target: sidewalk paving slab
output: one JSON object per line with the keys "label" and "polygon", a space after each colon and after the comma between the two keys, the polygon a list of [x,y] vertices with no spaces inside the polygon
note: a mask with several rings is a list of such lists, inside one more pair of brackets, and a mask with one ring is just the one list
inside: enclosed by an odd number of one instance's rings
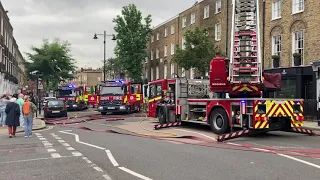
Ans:
{"label": "sidewalk paving slab", "polygon": [[[46,127],[46,125],[44,121],[40,119],[43,117],[40,115],[37,116],[39,117],[35,117],[33,124],[33,129],[32,129],[33,131],[38,130],[45,129]],[[6,125],[5,127],[0,127],[0,135],[4,135],[8,134],[8,130]],[[20,126],[17,128],[17,132],[15,133],[19,133],[24,132],[24,128]]]}
{"label": "sidewalk paving slab", "polygon": [[320,126],[319,126],[317,121],[304,121],[304,127],[312,130],[320,131]]}

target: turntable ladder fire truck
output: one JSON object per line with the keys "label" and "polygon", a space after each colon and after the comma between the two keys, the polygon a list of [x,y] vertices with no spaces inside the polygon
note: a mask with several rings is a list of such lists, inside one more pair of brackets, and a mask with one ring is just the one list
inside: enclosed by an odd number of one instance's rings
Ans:
{"label": "turntable ladder fire truck", "polygon": [[[229,139],[239,137],[245,134],[249,134],[262,133],[272,131],[282,131],[302,133],[312,135],[315,133],[311,130],[302,128],[304,119],[303,110],[303,99],[276,99],[262,98],[262,90],[280,88],[281,80],[281,74],[262,74],[260,46],[259,15],[259,0],[233,0],[232,32],[230,60],[222,57],[216,57],[211,60],[210,65],[209,80],[178,78],[169,81],[164,88],[162,84],[162,89],[168,89],[167,93],[162,93],[162,98],[156,105],[156,115],[159,119],[160,125],[155,125],[155,129],[162,127],[167,127],[171,124],[182,122],[190,122],[210,125],[213,132],[217,135],[216,139],[220,142]],[[156,97],[151,97],[158,89],[149,87],[149,103],[156,101]],[[230,98],[225,98],[228,93]]]}

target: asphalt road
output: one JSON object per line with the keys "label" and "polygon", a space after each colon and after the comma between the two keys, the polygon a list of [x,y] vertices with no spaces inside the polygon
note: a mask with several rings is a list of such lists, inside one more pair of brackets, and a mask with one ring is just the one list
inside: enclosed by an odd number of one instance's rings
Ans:
{"label": "asphalt road", "polygon": [[[99,179],[128,180],[141,179],[148,180],[152,179],[157,180],[207,180],[218,179],[273,180],[299,180],[303,179],[314,180],[319,180],[320,174],[320,161],[317,157],[320,150],[319,137],[311,137],[303,135],[276,133],[269,134],[262,137],[245,137],[229,141],[233,144],[202,143],[190,140],[172,141],[112,133],[83,130],[75,128],[82,126],[97,130],[114,129],[108,125],[124,125],[136,122],[138,118],[131,118],[123,121],[111,122],[100,120],[72,125],[66,127],[56,126],[52,129],[38,132],[37,136],[30,138],[24,138],[20,136],[10,139],[5,136],[0,136],[0,179],[13,179],[17,180],[24,179]],[[178,127],[168,131],[173,131],[177,129],[186,130],[194,133],[197,132],[199,136],[204,135],[209,136],[209,132],[204,128]],[[266,151],[269,147],[299,150],[296,156],[288,155],[284,152],[271,153]],[[250,145],[249,148],[236,149],[238,145]],[[309,157],[301,157],[298,153],[309,154]],[[252,148],[261,149],[255,153]],[[182,142],[195,143],[193,144],[186,144]],[[118,129],[117,132],[126,132]]]}

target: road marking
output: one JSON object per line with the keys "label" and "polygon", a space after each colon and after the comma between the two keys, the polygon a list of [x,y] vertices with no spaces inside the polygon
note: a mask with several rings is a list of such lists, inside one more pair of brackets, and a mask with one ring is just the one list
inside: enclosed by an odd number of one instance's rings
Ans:
{"label": "road marking", "polygon": [[216,141],[216,139],[207,135],[200,133],[192,131],[184,130],[180,129],[176,129],[174,130],[182,131],[186,132],[193,133],[206,137],[215,141]]}
{"label": "road marking", "polygon": [[39,138],[43,138],[43,136],[36,136]]}
{"label": "road marking", "polygon": [[51,154],[52,158],[61,158],[61,155],[58,153],[53,153]]}
{"label": "road marking", "polygon": [[319,165],[305,161],[294,157],[282,154],[277,154],[277,155],[285,157],[289,159],[290,159],[303,163],[317,168],[320,169],[320,165]]}
{"label": "road marking", "polygon": [[50,142],[47,141],[42,141],[43,144],[48,143]]}
{"label": "road marking", "polygon": [[100,168],[96,166],[94,167],[93,168],[97,171],[102,172],[104,171]]}
{"label": "road marking", "polygon": [[78,152],[79,151],[76,151],[72,152],[72,155],[75,156],[82,156],[82,153]]}
{"label": "road marking", "polygon": [[44,143],[44,146],[47,147],[52,147],[52,144],[50,143]]}
{"label": "road marking", "polygon": [[45,138],[39,138],[39,140],[44,141],[47,139]]}
{"label": "road marking", "polygon": [[228,144],[238,146],[243,146],[240,144],[227,142],[225,143]]}
{"label": "road marking", "polygon": [[67,150],[76,150],[72,147],[67,147]]}
{"label": "road marking", "polygon": [[105,150],[106,148],[101,147],[91,144],[79,141],[78,143],[82,144],[93,147],[98,149]]}
{"label": "road marking", "polygon": [[104,178],[108,180],[112,180],[111,177],[105,174],[106,175],[103,175]]}
{"label": "road marking", "polygon": [[36,136],[37,134],[37,136],[42,134],[38,133],[35,133]]}
{"label": "road marking", "polygon": [[69,147],[71,146],[67,143],[62,143],[63,146]]}
{"label": "road marking", "polygon": [[56,152],[56,150],[51,148],[52,149],[47,149],[48,152]]}
{"label": "road marking", "polygon": [[66,143],[65,142],[64,140],[58,140],[58,142],[62,143]]}
{"label": "road marking", "polygon": [[252,149],[262,151],[270,152],[270,150],[258,148],[250,148]]}
{"label": "road marking", "polygon": [[61,140],[61,138],[59,137],[53,137],[56,138],[54,139]]}
{"label": "road marking", "polygon": [[86,157],[82,157],[82,159],[83,159],[89,164],[91,164],[93,162],[91,161]]}
{"label": "road marking", "polygon": [[[17,163],[22,162],[34,161],[45,160],[51,160],[56,158],[50,157],[48,158],[43,158],[29,159],[20,160],[10,161],[0,162],[0,164]],[[61,158],[69,158],[74,156],[61,156]]]}
{"label": "road marking", "polygon": [[140,178],[144,180],[153,180],[147,177],[137,173],[131,170],[124,167],[120,167],[118,168],[132,175]]}
{"label": "road marking", "polygon": [[105,152],[106,152],[109,159],[114,166],[119,166],[119,165],[113,156],[110,150],[105,150]]}

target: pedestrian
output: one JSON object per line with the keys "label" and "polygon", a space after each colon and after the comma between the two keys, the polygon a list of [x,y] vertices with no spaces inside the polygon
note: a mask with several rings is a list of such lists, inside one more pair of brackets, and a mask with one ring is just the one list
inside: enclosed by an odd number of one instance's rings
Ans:
{"label": "pedestrian", "polygon": [[19,119],[20,123],[20,126],[24,127],[24,119],[22,111],[22,107],[24,102],[24,96],[21,92],[18,96],[17,103],[18,104],[20,108],[20,112],[21,114]]}
{"label": "pedestrian", "polygon": [[29,96],[25,96],[24,98],[24,102],[22,107],[22,111],[24,116],[24,133],[24,137],[32,137],[32,130],[34,114],[37,110],[37,109],[36,105],[32,102],[31,103],[30,98]]}
{"label": "pedestrian", "polygon": [[0,126],[3,126],[1,127],[5,126],[6,122],[6,111],[5,113],[6,106],[10,101],[11,100],[7,100],[7,96],[5,94],[1,96],[0,101]]}
{"label": "pedestrian", "polygon": [[19,118],[20,114],[20,110],[19,106],[16,102],[16,98],[11,98],[9,103],[6,106],[5,113],[7,114],[6,119],[6,124],[8,127],[9,138],[13,137],[11,136],[15,137],[16,130],[17,126],[20,126]]}

